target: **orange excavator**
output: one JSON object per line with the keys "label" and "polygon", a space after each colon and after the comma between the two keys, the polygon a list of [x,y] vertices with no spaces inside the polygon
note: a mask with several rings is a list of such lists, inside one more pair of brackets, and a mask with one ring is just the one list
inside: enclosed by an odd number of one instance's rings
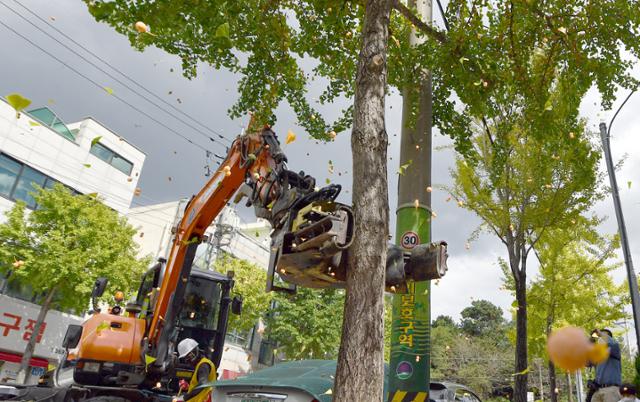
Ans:
{"label": "orange excavator", "polygon": [[[210,271],[191,270],[198,245],[205,240],[205,231],[235,194],[235,203],[247,196],[247,205],[254,207],[256,216],[268,220],[272,227],[272,245],[267,290],[295,291],[295,285],[319,288],[342,286],[345,279],[346,250],[351,244],[353,216],[350,208],[335,201],[341,189],[339,185],[331,185],[321,189],[315,188],[315,179],[301,172],[297,173],[286,168],[287,159],[275,134],[268,126],[260,131],[241,135],[231,145],[226,159],[198,194],[191,199],[175,229],[175,237],[167,260],[159,260],[143,277],[136,299],[123,308],[117,304],[107,312],[94,311],[90,318],[81,325],[70,325],[63,342],[68,354],[64,366],[73,367],[74,385],[67,390],[67,399],[76,401],[157,401],[163,395],[172,395],[176,389],[176,378],[185,375],[177,360],[175,350],[180,340],[188,337],[197,340],[205,354],[218,368],[223,350],[229,312],[240,313],[242,299],[230,297],[234,277]],[[91,299],[101,296],[106,286],[106,279],[98,278]]]}
{"label": "orange excavator", "polygon": [[[218,367],[222,356],[229,312],[240,314],[242,299],[230,296],[234,277],[211,271],[191,270],[198,245],[205,240],[207,228],[230,201],[238,202],[246,197],[248,206],[253,206],[255,215],[271,222],[271,248],[266,290],[295,292],[297,286],[316,288],[344,287],[346,278],[347,253],[353,238],[353,215],[350,207],[335,201],[341,190],[340,185],[330,185],[318,190],[314,177],[286,169],[287,159],[274,132],[266,125],[262,130],[242,135],[235,139],[219,169],[186,207],[182,218],[175,228],[175,237],[167,260],[160,260],[144,274],[135,300],[124,307],[114,306],[104,313],[96,309],[84,325],[70,325],[62,343],[68,354],[63,365],[73,369],[74,385],[67,390],[65,400],[102,402],[151,401],[169,400],[177,390],[178,378],[191,376],[187,368],[180,366],[175,351],[178,343],[185,338],[195,339],[206,356]],[[425,280],[439,278],[446,272],[446,242],[418,245],[409,252],[393,245],[388,254],[385,284],[388,290],[401,293],[407,280]],[[106,289],[106,279],[98,277],[92,295],[93,306]]]}

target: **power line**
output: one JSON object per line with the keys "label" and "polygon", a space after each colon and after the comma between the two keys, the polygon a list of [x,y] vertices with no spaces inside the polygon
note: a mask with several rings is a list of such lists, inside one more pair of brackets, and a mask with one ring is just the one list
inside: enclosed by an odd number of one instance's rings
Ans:
{"label": "power line", "polygon": [[[135,94],[139,96],[165,113],[194,130],[202,136],[212,142],[217,143],[225,147],[228,145],[215,139],[201,130],[173,113],[147,97],[110,73],[95,63],[85,57],[74,49],[56,38],[22,15],[17,11],[4,3],[0,3],[6,8],[57,43],[64,47],[78,57],[109,77]],[[56,28],[52,27],[83,49],[129,80],[167,105],[178,111],[181,111],[155,94],[149,91],[101,58],[60,31]],[[230,142],[227,138],[216,132],[215,132],[220,138]],[[42,18],[33,13],[31,10],[27,9],[32,14],[42,20]],[[16,1],[20,5],[26,9],[23,5]]]}
{"label": "power line", "polygon": [[[102,90],[105,90],[104,86],[100,84],[91,78],[79,71],[48,51],[0,20],[0,24],[10,31],[41,51],[60,63],[75,73]],[[112,92],[111,96],[163,127],[184,140],[206,152],[207,151],[211,152],[210,150],[186,137],[180,133],[161,122],[146,112]]]}

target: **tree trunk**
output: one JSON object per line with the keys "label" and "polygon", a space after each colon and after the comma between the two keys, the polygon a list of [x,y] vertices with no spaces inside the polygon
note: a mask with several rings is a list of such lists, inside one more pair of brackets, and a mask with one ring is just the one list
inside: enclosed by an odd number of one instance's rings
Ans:
{"label": "tree trunk", "polygon": [[550,360],[548,364],[549,378],[549,385],[551,398],[551,402],[558,402],[558,396],[556,390],[557,387],[556,376],[555,366]]}
{"label": "tree trunk", "polygon": [[353,158],[353,204],[355,223],[355,237],[349,252],[349,264],[341,343],[335,382],[334,402],[377,402],[383,399],[384,368],[383,363],[384,276],[389,229],[388,224],[387,152],[388,138],[385,128],[384,113],[386,77],[386,59],[390,5],[390,0],[367,0],[356,81],[353,124],[351,141]]}
{"label": "tree trunk", "polygon": [[48,312],[55,293],[56,288],[54,287],[49,290],[41,307],[33,330],[25,348],[22,358],[20,367],[17,374],[17,383],[27,383],[29,363],[32,357],[40,330]]}
{"label": "tree trunk", "polygon": [[[516,281],[516,298],[518,306],[516,317],[516,360],[515,358],[516,372],[519,373],[523,372],[528,368],[527,355],[527,312],[526,289],[526,275],[524,270],[520,270],[519,278]],[[514,398],[514,402],[527,402],[527,392],[528,376],[526,372],[515,377]]]}

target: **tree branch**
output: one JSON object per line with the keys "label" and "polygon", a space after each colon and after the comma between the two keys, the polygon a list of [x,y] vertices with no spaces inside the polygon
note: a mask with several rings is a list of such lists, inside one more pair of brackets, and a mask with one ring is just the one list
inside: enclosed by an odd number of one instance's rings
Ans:
{"label": "tree branch", "polygon": [[446,43],[447,39],[446,35],[439,31],[435,29],[418,18],[409,8],[402,4],[400,0],[392,0],[391,6],[396,10],[410,22],[418,29],[422,32],[441,43]]}

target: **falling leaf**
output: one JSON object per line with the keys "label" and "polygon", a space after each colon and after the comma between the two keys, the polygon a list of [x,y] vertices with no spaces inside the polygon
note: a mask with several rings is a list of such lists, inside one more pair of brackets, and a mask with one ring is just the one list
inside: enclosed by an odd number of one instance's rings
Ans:
{"label": "falling leaf", "polygon": [[461,207],[464,205],[464,201],[462,200],[458,200],[458,206]]}
{"label": "falling leaf", "polygon": [[106,86],[102,88],[106,91],[108,95],[112,95],[114,92],[113,88],[107,87]]}
{"label": "falling leaf", "polygon": [[33,127],[37,126],[41,126],[41,124],[35,121],[29,121],[29,125]]}
{"label": "falling leaf", "polygon": [[257,230],[255,233],[255,237],[260,237],[260,234]]}
{"label": "falling leaf", "polygon": [[128,177],[127,180],[128,182],[132,182],[133,180],[133,178],[132,177]]}
{"label": "falling leaf", "polygon": [[6,96],[7,101],[13,108],[16,112],[16,117],[20,117],[20,112],[30,105],[33,102],[29,99],[24,97],[18,93],[13,93]]}
{"label": "falling leaf", "polygon": [[530,370],[530,368],[528,367],[523,370],[519,372],[512,374],[512,376],[516,376],[523,375],[527,374]]}
{"label": "falling leaf", "polygon": [[84,164],[82,165],[86,168],[90,168],[91,166],[91,164]]}
{"label": "falling leaf", "polygon": [[560,27],[559,29],[558,27],[558,32],[559,32],[566,35],[567,33],[567,29],[564,27]]}
{"label": "falling leaf", "polygon": [[101,332],[106,329],[110,328],[110,323],[107,321],[103,321],[96,327],[95,331],[97,335],[100,335]]}
{"label": "falling leaf", "polygon": [[332,395],[332,389],[330,388],[323,394],[328,395]]}
{"label": "falling leaf", "polygon": [[170,183],[172,181],[172,177],[167,177],[167,179]]}
{"label": "falling leaf", "polygon": [[91,142],[91,146],[93,147],[95,145],[101,140],[102,136],[98,136],[94,138],[93,138]]}
{"label": "falling leaf", "polygon": [[144,33],[148,32],[148,27],[144,22],[140,21],[139,21],[135,23],[134,28],[140,33]]}
{"label": "falling leaf", "polygon": [[56,102],[52,99],[48,99],[47,103],[50,105],[56,104],[54,103]]}
{"label": "falling leaf", "polygon": [[168,91],[168,95],[172,95],[173,91]]}
{"label": "falling leaf", "polygon": [[285,144],[289,144],[295,141],[296,140],[296,136],[293,132],[292,130],[288,130],[287,135],[285,142]]}
{"label": "falling leaf", "polygon": [[56,21],[56,17],[52,16],[51,16],[48,18],[52,21]]}
{"label": "falling leaf", "polygon": [[461,57],[459,60],[460,63],[463,64],[465,63],[463,62],[469,61],[469,59],[465,57]]}
{"label": "falling leaf", "polygon": [[218,38],[229,38],[230,30],[229,23],[225,22],[217,27],[215,33],[215,37]]}
{"label": "falling leaf", "polygon": [[632,184],[632,181],[628,181],[627,183],[628,187],[628,189],[630,189]]}
{"label": "falling leaf", "polygon": [[404,175],[406,171],[411,165],[413,162],[412,160],[408,160],[407,163],[404,164],[400,166],[397,173],[401,175]]}
{"label": "falling leaf", "polygon": [[144,232],[140,232],[140,235],[139,235],[141,238],[144,237]]}
{"label": "falling leaf", "polygon": [[451,196],[448,196],[445,201],[448,202],[450,202],[452,198]]}
{"label": "falling leaf", "polygon": [[328,177],[325,181],[325,182],[327,185],[331,183],[330,179]]}
{"label": "falling leaf", "polygon": [[334,166],[331,160],[329,160],[328,169],[329,174],[333,174],[334,172]]}
{"label": "falling leaf", "polygon": [[550,98],[545,102],[545,106],[544,110],[547,111],[551,111],[553,109],[553,105],[551,100]]}

